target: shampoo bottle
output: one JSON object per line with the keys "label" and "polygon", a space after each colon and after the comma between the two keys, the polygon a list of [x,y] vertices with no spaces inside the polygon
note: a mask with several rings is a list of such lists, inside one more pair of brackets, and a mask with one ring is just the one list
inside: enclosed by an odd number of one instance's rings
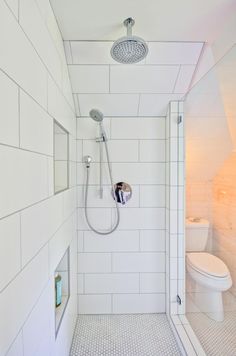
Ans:
{"label": "shampoo bottle", "polygon": [[62,281],[61,276],[57,273],[55,276],[55,306],[57,307],[61,304],[62,300]]}

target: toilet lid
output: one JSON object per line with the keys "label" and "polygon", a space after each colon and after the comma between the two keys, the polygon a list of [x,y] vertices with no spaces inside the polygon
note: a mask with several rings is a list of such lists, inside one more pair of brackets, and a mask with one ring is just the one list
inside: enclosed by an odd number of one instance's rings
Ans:
{"label": "toilet lid", "polygon": [[217,257],[211,254],[203,252],[204,253],[187,253],[187,262],[195,269],[199,270],[199,272],[203,272],[203,273],[217,277],[226,277],[229,273],[227,266]]}

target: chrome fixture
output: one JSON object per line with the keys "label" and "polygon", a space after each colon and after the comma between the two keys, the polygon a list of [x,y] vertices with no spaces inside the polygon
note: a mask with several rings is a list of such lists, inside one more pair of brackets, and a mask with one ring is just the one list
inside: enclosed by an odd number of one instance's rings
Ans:
{"label": "chrome fixture", "polygon": [[142,38],[132,35],[132,28],[135,23],[134,19],[128,17],[123,23],[127,30],[127,35],[115,41],[112,47],[110,52],[113,59],[119,63],[128,64],[136,63],[142,60],[147,56],[148,52],[148,47],[146,43]]}
{"label": "chrome fixture", "polygon": [[90,168],[90,165],[92,161],[91,155],[90,157],[89,155],[84,157],[84,161],[86,165],[86,168]]}
{"label": "chrome fixture", "polygon": [[[103,124],[103,113],[96,109],[92,109],[89,113],[90,117],[95,121],[99,123],[100,131],[100,137],[96,138],[96,142],[98,142],[100,146],[100,198],[103,198],[103,169],[103,144],[104,142],[107,160],[108,168],[112,190],[113,196],[116,197],[115,193],[112,174],[110,161],[106,133]],[[118,204],[115,198],[115,205],[117,214],[116,215],[116,221],[114,225],[110,230],[106,231],[99,231],[92,226],[89,219],[88,212],[88,190],[89,184],[90,168],[90,164],[93,159],[89,156],[84,156],[84,160],[86,167],[86,176],[85,199],[85,215],[87,223],[91,230],[98,234],[103,235],[107,235],[111,233],[116,230],[119,224],[120,220],[120,214]]]}

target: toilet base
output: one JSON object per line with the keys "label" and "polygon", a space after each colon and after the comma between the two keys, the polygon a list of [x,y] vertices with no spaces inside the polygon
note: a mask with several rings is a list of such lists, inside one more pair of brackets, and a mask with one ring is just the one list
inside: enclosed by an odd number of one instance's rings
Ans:
{"label": "toilet base", "polygon": [[193,301],[200,311],[207,315],[210,318],[216,321],[220,322],[224,320],[224,311],[222,297],[222,292],[216,291],[214,291],[206,287],[199,284],[193,280],[192,281],[196,288],[192,288],[191,295]]}

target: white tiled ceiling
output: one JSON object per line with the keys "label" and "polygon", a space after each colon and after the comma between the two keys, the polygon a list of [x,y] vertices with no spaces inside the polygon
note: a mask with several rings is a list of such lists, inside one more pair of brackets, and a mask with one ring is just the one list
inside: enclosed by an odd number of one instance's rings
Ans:
{"label": "white tiled ceiling", "polygon": [[121,66],[111,66],[110,73],[110,91],[114,93],[120,93],[124,92],[131,93],[172,93],[174,89],[175,83],[177,79],[179,70],[179,65],[171,66],[135,65],[125,65]]}
{"label": "white tiled ceiling", "polygon": [[203,46],[203,42],[148,42],[149,52],[145,60],[135,65],[125,65],[119,64],[112,59],[110,53],[110,49],[112,45],[113,41],[65,41],[65,48],[71,81],[76,107],[77,114],[83,116],[87,116],[92,107],[100,109],[107,116],[118,117],[122,116],[126,117],[147,116],[166,116],[168,101],[181,99],[188,89],[191,83]]}
{"label": "white tiled ceiling", "polygon": [[134,34],[143,38],[147,41],[205,41],[212,42],[218,33],[227,20],[227,15],[235,11],[236,5],[235,0],[181,0],[177,1],[171,0],[164,0],[160,1],[156,0],[101,0],[97,1],[93,0],[50,0],[60,28],[64,40],[114,40],[125,35],[125,30],[123,24],[125,18],[132,16],[135,20]]}
{"label": "white tiled ceiling", "polygon": [[69,71],[71,80],[72,88],[73,93],[109,93],[109,66],[105,65],[69,65]]}

